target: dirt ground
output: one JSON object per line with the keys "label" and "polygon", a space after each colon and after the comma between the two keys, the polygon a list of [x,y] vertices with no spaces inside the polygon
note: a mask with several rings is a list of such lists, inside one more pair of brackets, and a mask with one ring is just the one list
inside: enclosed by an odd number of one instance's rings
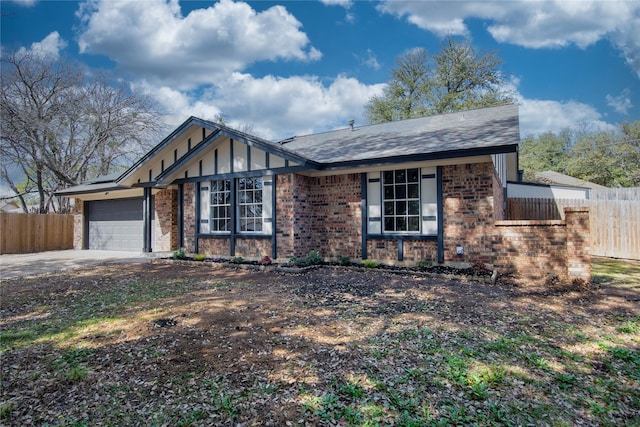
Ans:
{"label": "dirt ground", "polygon": [[[15,341],[2,355],[2,422],[11,425],[119,425],[257,425],[334,424],[348,424],[346,415],[323,418],[323,413],[304,401],[305,396],[323,397],[333,384],[357,381],[376,403],[376,386],[365,379],[414,366],[419,356],[407,345],[406,351],[379,358],[374,345],[388,337],[392,348],[407,331],[431,330],[442,339],[448,334],[469,339],[469,349],[480,339],[485,343],[519,331],[542,336],[554,333],[556,324],[571,320],[587,334],[599,317],[617,315],[627,319],[640,316],[640,290],[593,285],[590,289],[519,287],[509,283],[491,284],[412,274],[400,274],[363,269],[326,267],[299,274],[159,263],[127,266],[102,266],[1,283],[0,330]],[[423,388],[422,399],[453,400],[460,391],[449,387]],[[129,287],[133,281],[157,295],[142,298]],[[28,345],[20,345],[19,333],[29,324]],[[384,424],[384,414],[376,420]]]}

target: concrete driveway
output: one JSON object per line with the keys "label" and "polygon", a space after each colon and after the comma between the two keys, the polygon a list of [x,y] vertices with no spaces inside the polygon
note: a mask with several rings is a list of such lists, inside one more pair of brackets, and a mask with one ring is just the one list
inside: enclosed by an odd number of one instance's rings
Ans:
{"label": "concrete driveway", "polygon": [[150,263],[153,256],[157,256],[161,254],[146,254],[139,252],[129,252],[94,250],[64,250],[25,254],[6,254],[0,255],[0,279],[11,279],[32,276],[47,273],[52,273],[75,268],[108,263]]}

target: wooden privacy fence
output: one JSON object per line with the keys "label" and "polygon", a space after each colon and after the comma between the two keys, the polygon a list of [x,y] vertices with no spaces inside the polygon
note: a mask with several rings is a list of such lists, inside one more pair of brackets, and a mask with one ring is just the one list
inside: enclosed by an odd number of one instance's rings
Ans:
{"label": "wooden privacy fence", "polygon": [[590,199],[585,200],[571,199],[552,199],[512,198],[507,200],[507,220],[551,220],[564,219],[564,207],[572,207],[585,206],[590,208],[590,221],[591,251],[592,255],[599,256],[640,260],[640,188],[623,188],[619,189],[591,190]]}
{"label": "wooden privacy fence", "polygon": [[74,220],[73,215],[45,214],[2,213],[0,215],[0,253],[5,254],[43,252],[41,251],[73,249],[73,238]]}

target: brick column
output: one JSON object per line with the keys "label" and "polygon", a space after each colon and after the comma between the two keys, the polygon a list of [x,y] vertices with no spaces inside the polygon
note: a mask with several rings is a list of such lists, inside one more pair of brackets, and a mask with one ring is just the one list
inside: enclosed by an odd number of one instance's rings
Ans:
{"label": "brick column", "polygon": [[73,249],[78,250],[83,250],[84,232],[84,202],[79,199],[75,199],[73,207],[71,209],[71,213],[74,218],[73,241]]}
{"label": "brick column", "polygon": [[589,207],[569,207],[571,208],[564,208],[567,238],[567,263],[568,269],[567,273],[569,280],[578,279],[588,282],[591,280],[591,259],[590,236]]}

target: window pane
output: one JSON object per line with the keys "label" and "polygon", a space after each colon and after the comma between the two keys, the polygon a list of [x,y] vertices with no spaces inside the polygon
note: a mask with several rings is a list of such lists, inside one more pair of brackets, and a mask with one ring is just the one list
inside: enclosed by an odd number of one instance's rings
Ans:
{"label": "window pane", "polygon": [[412,216],[408,218],[409,224],[408,232],[409,231],[418,231],[420,230],[419,217],[416,217]]}
{"label": "window pane", "polygon": [[393,199],[394,197],[394,187],[385,185],[384,188],[384,198],[387,199]]}
{"label": "window pane", "polygon": [[396,201],[396,215],[406,215],[407,213],[407,202],[403,200],[404,201]]}
{"label": "window pane", "polygon": [[395,231],[394,226],[394,217],[386,217],[384,223],[384,231]]}
{"label": "window pane", "polygon": [[395,188],[395,198],[398,199],[406,199],[406,187],[403,183],[403,185],[396,185]]}
{"label": "window pane", "polygon": [[419,215],[420,211],[420,206],[419,201],[415,200],[417,201],[409,201],[408,204],[408,214],[411,215]]}
{"label": "window pane", "polygon": [[419,185],[417,184],[409,184],[408,187],[408,198],[414,199],[418,199],[419,197]]}
{"label": "window pane", "polygon": [[391,216],[394,215],[394,202],[392,201],[388,202],[385,202],[384,205],[384,214],[387,215]]}
{"label": "window pane", "polygon": [[407,172],[407,182],[412,182],[417,183],[419,180],[419,176],[418,169],[408,169]]}
{"label": "window pane", "polygon": [[407,221],[406,217],[396,217],[396,231],[407,231]]}
{"label": "window pane", "polygon": [[405,183],[406,181],[406,170],[396,170],[395,173],[395,182],[398,183]]}
{"label": "window pane", "polygon": [[386,184],[393,184],[393,171],[387,171],[383,172],[383,183]]}

